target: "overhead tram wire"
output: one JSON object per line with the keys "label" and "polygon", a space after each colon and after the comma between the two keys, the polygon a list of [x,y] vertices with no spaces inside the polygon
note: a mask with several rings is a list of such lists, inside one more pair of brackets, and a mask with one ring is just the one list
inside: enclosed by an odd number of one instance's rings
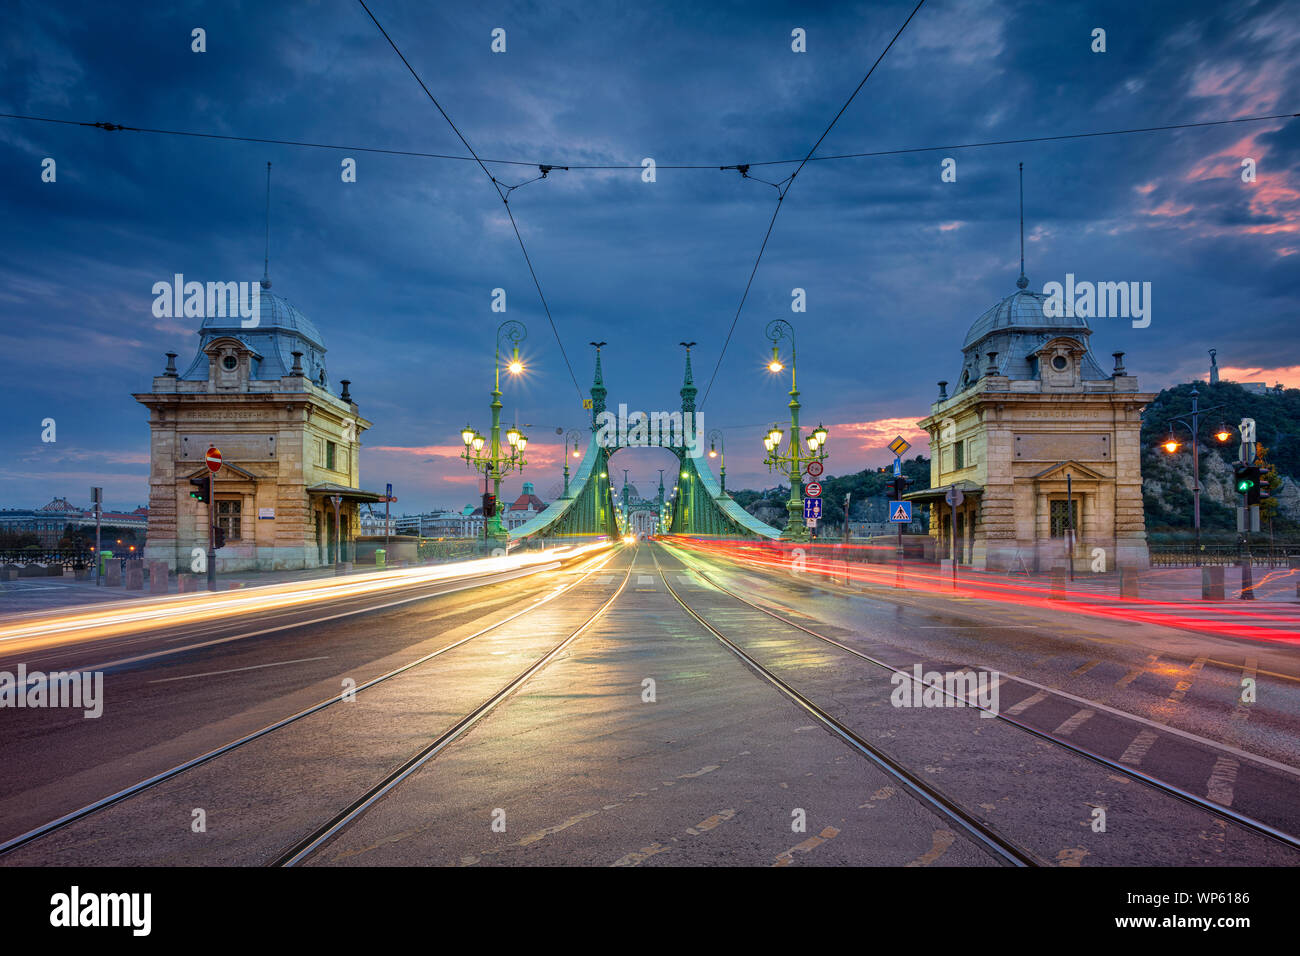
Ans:
{"label": "overhead tram wire", "polygon": [[[555,338],[580,400],[584,399],[583,394],[562,342],[535,270],[521,234],[509,205],[508,196],[517,186],[510,187],[503,191],[502,186],[480,158],[407,59],[377,19],[363,0],[357,0],[443,117],[492,183],[506,209],[519,244]],[[545,178],[554,166],[538,165],[542,175],[537,178]]]}
{"label": "overhead tram wire", "polygon": [[[766,160],[722,165],[711,163],[656,164],[656,170],[703,170],[734,169],[846,160],[949,150],[973,149],[1009,145],[1019,145],[1189,129],[1300,118],[1300,113],[1280,113],[1200,122],[989,141],[902,148],[807,157],[803,159]],[[241,142],[467,162],[479,161],[479,157],[356,145],[327,143],[123,125],[110,122],[88,122],[49,117],[0,112],[0,118],[24,121],[94,128],[110,132],[125,131],[233,142]],[[481,163],[576,171],[643,170],[641,164],[567,164],[488,158],[482,158]],[[750,174],[747,178],[768,182]]]}
{"label": "overhead tram wire", "polygon": [[[793,186],[795,179],[856,97],[874,71],[924,4],[926,0],[919,0],[913,10],[879,55],[866,74],[795,170],[778,187],[778,199],[753,268],[709,381],[698,407],[703,410],[746,300],[785,196]],[[748,167],[731,167],[739,170],[743,178],[748,178]]]}

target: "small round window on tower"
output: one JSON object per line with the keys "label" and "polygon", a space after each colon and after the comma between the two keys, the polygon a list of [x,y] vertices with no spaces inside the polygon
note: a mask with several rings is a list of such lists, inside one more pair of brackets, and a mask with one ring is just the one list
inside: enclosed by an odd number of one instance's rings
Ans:
{"label": "small round window on tower", "polygon": [[237,358],[233,355],[227,355],[223,357],[222,362],[223,367],[228,371],[232,371],[236,369],[238,362]]}
{"label": "small round window on tower", "polygon": [[1068,365],[1068,361],[1066,357],[1061,355],[1058,355],[1052,358],[1052,365],[1055,370],[1060,371],[1064,371]]}

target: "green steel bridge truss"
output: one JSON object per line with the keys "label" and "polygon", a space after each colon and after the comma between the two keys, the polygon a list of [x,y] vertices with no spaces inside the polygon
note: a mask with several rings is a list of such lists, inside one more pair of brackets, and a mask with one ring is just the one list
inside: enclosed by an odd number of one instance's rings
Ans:
{"label": "green steel bridge truss", "polygon": [[[509,532],[510,540],[605,536],[613,538],[624,534],[610,479],[610,459],[621,447],[636,447],[622,435],[612,446],[596,440],[598,424],[606,410],[606,393],[598,350],[591,391],[592,436],[566,494],[529,521]],[[762,539],[778,539],[781,532],[749,514],[721,490],[701,444],[692,452],[684,441],[678,446],[665,445],[678,459],[676,496],[668,503],[661,483],[658,494],[660,532],[678,535]],[[694,418],[696,393],[688,350],[681,394],[683,419]]]}

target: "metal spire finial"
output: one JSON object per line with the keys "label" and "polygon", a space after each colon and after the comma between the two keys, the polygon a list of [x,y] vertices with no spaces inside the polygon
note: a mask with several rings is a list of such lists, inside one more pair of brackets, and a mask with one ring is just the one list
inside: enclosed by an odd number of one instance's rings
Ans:
{"label": "metal spire finial", "polygon": [[269,278],[269,212],[270,190],[271,164],[268,160],[267,167],[266,201],[265,220],[265,243],[264,266],[264,275],[261,281],[261,287],[268,290],[271,286],[271,281]]}
{"label": "metal spire finial", "polygon": [[1019,162],[1019,170],[1020,220],[1020,275],[1017,281],[1017,287],[1022,290],[1026,289],[1028,285],[1028,281],[1025,275],[1024,262],[1024,227],[1023,204],[1023,162]]}

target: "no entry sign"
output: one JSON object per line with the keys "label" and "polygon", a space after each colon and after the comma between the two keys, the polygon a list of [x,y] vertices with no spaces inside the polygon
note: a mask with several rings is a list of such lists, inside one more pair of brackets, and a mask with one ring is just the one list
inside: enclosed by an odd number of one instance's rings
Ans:
{"label": "no entry sign", "polygon": [[814,498],[820,497],[822,491],[822,487],[819,482],[814,481],[808,483],[804,489],[807,496]]}
{"label": "no entry sign", "polygon": [[220,451],[214,446],[210,446],[206,453],[205,459],[208,469],[214,474],[219,471],[222,465],[222,457]]}

